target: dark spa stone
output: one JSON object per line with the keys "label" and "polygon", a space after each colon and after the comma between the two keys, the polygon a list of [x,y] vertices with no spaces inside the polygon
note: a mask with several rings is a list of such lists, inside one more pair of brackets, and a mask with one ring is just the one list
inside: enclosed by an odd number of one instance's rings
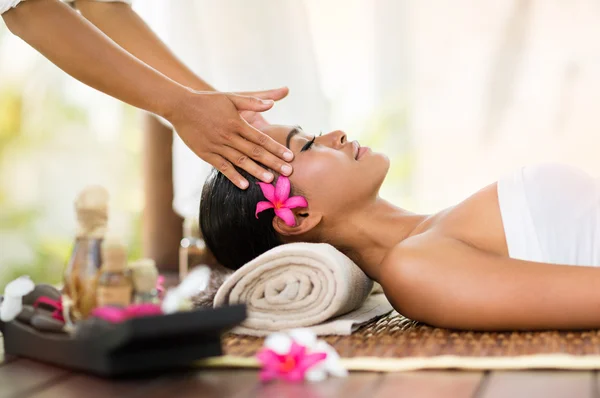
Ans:
{"label": "dark spa stone", "polygon": [[53,300],[61,300],[61,294],[59,290],[50,285],[46,284],[39,284],[35,286],[33,291],[23,297],[23,304],[28,305],[33,305],[38,298],[44,296],[49,298]]}
{"label": "dark spa stone", "polygon": [[44,312],[37,311],[31,319],[31,325],[37,330],[46,332],[63,333],[64,323],[51,317],[50,315]]}
{"label": "dark spa stone", "polygon": [[116,326],[109,322],[99,318],[91,317],[89,318],[78,322],[75,330],[74,337],[80,339],[84,339],[94,337],[105,332],[111,330]]}
{"label": "dark spa stone", "polygon": [[35,313],[36,312],[33,306],[29,305],[23,305],[23,309],[22,310],[17,317],[17,321],[18,320],[26,324],[30,324],[31,320]]}

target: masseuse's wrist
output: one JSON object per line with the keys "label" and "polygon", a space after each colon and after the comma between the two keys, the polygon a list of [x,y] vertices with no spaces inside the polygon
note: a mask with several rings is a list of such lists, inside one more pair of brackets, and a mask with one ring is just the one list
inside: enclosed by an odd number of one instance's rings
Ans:
{"label": "masseuse's wrist", "polygon": [[163,96],[161,101],[157,104],[158,110],[153,112],[172,123],[174,120],[181,112],[190,101],[191,97],[197,93],[196,91],[181,85],[177,84],[168,94]]}

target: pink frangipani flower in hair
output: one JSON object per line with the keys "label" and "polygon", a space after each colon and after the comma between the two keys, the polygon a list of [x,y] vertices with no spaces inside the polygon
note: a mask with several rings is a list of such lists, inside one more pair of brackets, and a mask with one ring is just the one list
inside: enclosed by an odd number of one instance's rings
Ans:
{"label": "pink frangipani flower in hair", "polygon": [[261,201],[257,203],[255,217],[258,218],[258,213],[268,209],[273,208],[276,215],[282,219],[289,226],[295,226],[295,218],[291,209],[301,207],[307,207],[308,204],[305,198],[301,196],[297,196],[289,197],[291,187],[289,178],[280,175],[275,186],[271,184],[259,182],[258,183],[267,201]]}

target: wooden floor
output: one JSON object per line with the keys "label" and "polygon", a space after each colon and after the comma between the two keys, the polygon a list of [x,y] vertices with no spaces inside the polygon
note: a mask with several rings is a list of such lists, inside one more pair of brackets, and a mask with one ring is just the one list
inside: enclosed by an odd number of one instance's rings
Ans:
{"label": "wooden floor", "polygon": [[351,373],[350,377],[343,379],[329,379],[321,383],[287,384],[280,382],[261,384],[258,380],[256,370],[212,370],[202,369],[150,378],[112,381],[73,372],[25,359],[5,358],[0,353],[0,398],[24,397],[89,398],[119,397],[168,398],[203,397],[226,398],[230,397],[243,398],[250,397],[273,398],[287,397],[300,398],[326,398],[341,397],[345,398],[424,397],[549,397],[600,397],[598,372],[584,371],[517,371],[487,372],[427,371],[400,373]]}
{"label": "wooden floor", "polygon": [[[29,360],[4,356],[2,339],[0,333],[0,398],[34,397],[39,398],[182,398],[194,397],[203,398],[248,398],[252,397],[269,398],[381,398],[402,397],[419,398],[423,397],[484,398],[525,397],[564,398],[600,398],[600,377],[597,371],[505,371],[483,372],[444,371],[427,371],[396,373],[352,372],[348,378],[340,379],[333,378],[317,383],[289,384],[278,382],[263,385],[258,379],[258,370],[223,369],[215,370],[201,369],[149,378],[113,381],[70,371]],[[170,277],[167,285],[173,285]]]}

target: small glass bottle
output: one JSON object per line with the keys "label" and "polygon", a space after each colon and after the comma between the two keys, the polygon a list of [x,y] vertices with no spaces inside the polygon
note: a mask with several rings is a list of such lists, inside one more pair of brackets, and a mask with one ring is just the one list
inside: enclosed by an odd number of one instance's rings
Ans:
{"label": "small glass bottle", "polygon": [[158,278],[158,271],[154,260],[150,259],[140,259],[130,264],[129,267],[132,276],[134,291],[133,304],[140,304],[148,303],[152,304],[159,304],[160,302],[159,293],[156,287]]}
{"label": "small glass bottle", "polygon": [[202,263],[206,263],[207,252],[205,242],[201,237],[198,219],[194,217],[195,218],[185,218],[183,225],[183,237],[180,244],[179,255],[179,277],[181,281],[188,273],[192,266]]}
{"label": "small glass bottle", "polygon": [[78,229],[72,254],[64,272],[64,285],[62,293],[66,296],[65,300],[71,304],[70,315],[73,320],[85,319],[95,306],[95,287],[97,275],[101,264],[101,246],[105,235],[108,218],[108,192],[101,186],[90,186],[81,191],[75,202],[75,207],[78,224]]}
{"label": "small glass bottle", "polygon": [[97,307],[108,306],[125,307],[131,304],[133,287],[129,270],[127,270],[127,258],[126,247],[119,240],[113,239],[108,239],[103,242],[102,249],[103,262],[97,282],[96,299]]}

